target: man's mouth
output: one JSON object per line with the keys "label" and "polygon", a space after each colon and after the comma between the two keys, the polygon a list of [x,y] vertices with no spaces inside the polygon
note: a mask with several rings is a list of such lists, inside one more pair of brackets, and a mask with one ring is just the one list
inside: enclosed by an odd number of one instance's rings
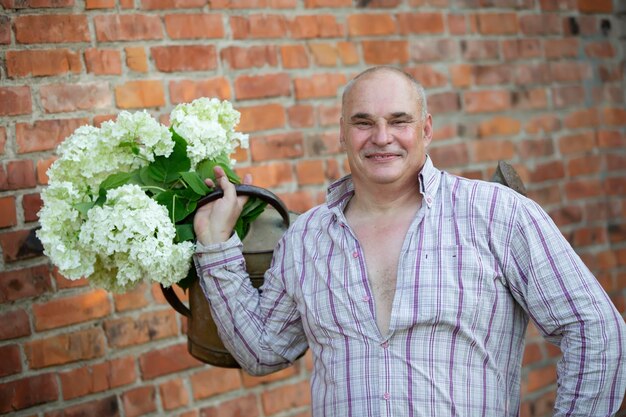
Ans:
{"label": "man's mouth", "polygon": [[399,156],[395,153],[373,153],[371,154],[366,154],[365,157],[372,160],[377,161],[383,161],[393,159]]}

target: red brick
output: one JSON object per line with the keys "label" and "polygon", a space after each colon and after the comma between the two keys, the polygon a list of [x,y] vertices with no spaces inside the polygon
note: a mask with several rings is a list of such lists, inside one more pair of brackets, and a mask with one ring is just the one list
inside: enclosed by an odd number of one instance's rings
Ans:
{"label": "red brick", "polygon": [[249,394],[244,397],[238,397],[220,402],[218,405],[200,409],[200,417],[235,417],[239,416],[252,417],[259,417],[259,412],[257,404],[257,397],[253,394]]}
{"label": "red brick", "polygon": [[556,87],[552,88],[552,100],[555,107],[559,108],[572,107],[576,107],[583,104],[585,100],[585,92],[582,86],[576,85],[570,85],[572,86]]}
{"label": "red brick", "polygon": [[203,364],[195,359],[188,353],[186,344],[178,344],[164,348],[153,350],[143,354],[139,358],[139,364],[142,376],[144,380],[153,379],[157,377],[182,371],[186,369],[197,367]]}
{"label": "red brick", "polygon": [[187,405],[189,401],[188,394],[183,379],[178,378],[164,382],[165,383],[159,385],[159,391],[162,404],[164,410],[172,410]]}
{"label": "red brick", "polygon": [[343,37],[344,35],[343,25],[339,23],[334,15],[322,14],[320,15],[315,15],[297,16],[289,21],[289,30],[293,39],[311,39],[335,37]]}
{"label": "red brick", "polygon": [[549,139],[529,139],[518,142],[517,146],[517,151],[522,158],[535,158],[539,157],[552,155],[554,152],[554,147],[553,142]]}
{"label": "red brick", "polygon": [[611,0],[577,0],[577,5],[580,12],[585,13],[601,13],[608,14],[612,13],[613,9]]}
{"label": "red brick", "polygon": [[336,45],[331,43],[311,43],[307,46],[316,65],[322,67],[332,67],[336,66],[339,58],[339,52]]}
{"label": "red brick", "polygon": [[469,113],[496,112],[511,109],[511,95],[508,91],[496,90],[488,90],[484,91],[468,91],[463,93],[463,101],[465,110]]}
{"label": "red brick", "polygon": [[52,8],[69,7],[74,5],[74,0],[2,0],[0,3],[4,8],[9,9],[16,9],[39,8]]}
{"label": "red brick", "polygon": [[417,34],[441,34],[445,31],[443,15],[440,13],[401,13],[396,16],[398,23],[400,33],[404,35]]}
{"label": "red brick", "polygon": [[52,50],[32,50],[6,51],[6,61],[7,73],[10,78],[14,78],[30,76],[43,76],[60,75],[68,73],[80,73],[82,69],[79,52],[67,49],[56,49]]}
{"label": "red brick", "polygon": [[86,330],[76,331],[75,333],[58,335],[27,342],[24,346],[29,365],[31,369],[37,369],[102,357],[105,355],[105,341],[101,330],[96,328],[91,328]]}
{"label": "red brick", "polygon": [[190,378],[194,400],[207,398],[228,392],[237,390],[242,388],[241,371],[234,369],[214,368],[210,368],[193,374]]}
{"label": "red brick", "polygon": [[513,144],[511,141],[497,140],[479,140],[471,143],[473,150],[473,156],[472,160],[476,162],[481,162],[505,160],[509,160],[513,158],[515,154],[515,149]]}
{"label": "red brick", "polygon": [[259,9],[264,8],[277,9],[292,8],[296,8],[296,0],[211,0],[211,9],[250,9],[255,8]]}
{"label": "red brick", "polygon": [[500,54],[499,43],[494,40],[471,39],[469,40],[461,40],[460,44],[461,48],[462,57],[467,60],[481,60],[500,59]]}
{"label": "red brick", "polygon": [[214,45],[176,45],[174,46],[166,46],[152,47],[150,50],[156,66],[157,70],[164,72],[195,71],[203,71],[215,69],[217,66],[217,53]]}
{"label": "red brick", "polygon": [[158,107],[165,105],[165,95],[162,82],[158,80],[138,80],[134,81],[129,81],[115,87],[115,99],[118,107],[124,109],[135,108]]}
{"label": "red brick", "polygon": [[87,16],[78,14],[74,15],[46,14],[44,15],[27,15],[17,16],[14,20],[14,24],[15,38],[17,42],[23,44],[46,43],[85,42],[90,41],[90,37]]}
{"label": "red brick", "polygon": [[16,343],[11,345],[6,345],[0,346],[0,357],[4,358],[0,363],[0,377],[3,377],[19,373],[22,371],[22,365],[19,346]]}
{"label": "red brick", "polygon": [[257,46],[244,47],[234,46],[226,47],[220,51],[220,59],[228,64],[229,67],[235,69],[261,68],[265,66],[276,67],[278,64],[278,56],[277,47],[272,45],[255,45]]}
{"label": "red brick", "polygon": [[278,159],[287,159],[300,158],[304,155],[303,144],[303,136],[301,132],[294,132],[292,133],[284,133],[270,136],[252,137],[250,140],[250,150],[252,161],[257,162]]}
{"label": "red brick", "polygon": [[121,54],[118,50],[108,49],[87,48],[84,53],[87,71],[96,75],[121,75],[122,71],[121,58]]}
{"label": "red brick", "polygon": [[279,387],[262,392],[262,397],[263,408],[266,415],[271,415],[283,411],[305,406],[311,404],[310,386],[308,381],[304,381],[293,384],[283,385]]}
{"label": "red brick", "polygon": [[87,416],[110,417],[120,417],[120,412],[116,395],[112,395],[108,397],[96,399],[71,406],[65,405],[62,410],[49,413],[46,413],[45,417],[78,417]]}
{"label": "red brick", "polygon": [[338,52],[341,63],[345,66],[354,65],[358,64],[360,60],[356,44],[347,41],[345,42],[337,42],[337,48]]}
{"label": "red brick", "polygon": [[550,115],[541,115],[530,119],[525,127],[525,131],[530,134],[536,134],[542,132],[553,132],[558,130],[561,128],[560,119],[554,116]]}
{"label": "red brick", "polygon": [[[22,337],[30,335],[31,333],[29,321],[29,317],[25,310],[21,309],[15,309],[17,310],[7,311],[0,314],[0,340],[16,339]],[[0,288],[4,285],[0,284]],[[2,278],[0,274],[0,280]]]}
{"label": "red brick", "polygon": [[533,363],[538,362],[543,359],[543,355],[539,346],[536,342],[531,344],[527,344],[525,348],[523,357],[522,366],[525,366]]}
{"label": "red brick", "polygon": [[428,109],[431,114],[436,114],[451,113],[456,112],[460,110],[460,99],[458,93],[452,92],[443,92],[441,93],[431,94],[428,99]]}
{"label": "red brick", "polygon": [[136,376],[134,360],[131,356],[112,360],[89,366],[83,366],[67,371],[59,373],[63,396],[65,400],[76,398],[99,392],[107,391],[121,386],[130,384],[136,380]]}
{"label": "red brick", "polygon": [[291,91],[291,83],[290,76],[286,73],[275,73],[277,74],[253,75],[243,75],[236,78],[234,82],[235,92],[236,97],[240,100],[253,99],[282,96],[289,96]]}
{"label": "red brick", "polygon": [[170,38],[175,39],[200,39],[221,38],[225,35],[221,16],[218,14],[171,14],[164,17],[166,31]]}
{"label": "red brick", "polygon": [[166,310],[162,311],[145,313],[138,317],[126,317],[115,319],[105,320],[104,327],[109,346],[120,348],[141,344],[154,340],[175,336],[178,334],[178,327],[175,310]]}
{"label": "red brick", "polygon": [[519,27],[518,16],[514,13],[482,13],[477,15],[478,32],[484,35],[510,35],[518,33]]}
{"label": "red brick", "polygon": [[561,154],[571,154],[589,152],[593,150],[597,143],[595,134],[592,132],[584,133],[561,136],[558,140],[558,144]]}
{"label": "red brick", "polygon": [[242,132],[248,133],[249,132],[266,130],[284,127],[286,120],[285,111],[282,105],[278,104],[265,104],[261,105],[239,108],[241,115],[241,121],[238,129]]}
{"label": "red brick", "polygon": [[4,154],[5,153],[5,149],[6,141],[7,137],[6,128],[2,126],[0,126],[0,155]]}
{"label": "red brick", "polygon": [[554,180],[563,179],[565,175],[564,165],[562,161],[549,161],[551,162],[538,163],[532,171],[531,170],[530,181],[534,184]]}
{"label": "red brick", "polygon": [[287,35],[287,23],[284,16],[278,15],[267,15],[255,14],[247,16],[234,16],[230,17],[230,25],[232,32],[233,39],[252,39],[285,38]]}
{"label": "red brick", "polygon": [[326,179],[325,175],[324,162],[323,160],[302,160],[297,163],[296,168],[296,177],[300,186],[313,185],[320,185],[324,183]]}
{"label": "red brick", "polygon": [[318,106],[318,124],[321,126],[338,126],[340,121],[341,113],[341,105],[339,103],[332,105],[328,106],[322,105]]}
{"label": "red brick", "polygon": [[573,58],[578,56],[580,43],[579,39],[573,38],[557,38],[555,39],[544,39],[543,42],[545,54],[546,58],[550,59]]}
{"label": "red brick", "polygon": [[298,100],[306,99],[329,97],[337,97],[338,90],[345,84],[346,80],[345,76],[341,74],[335,74],[328,73],[324,74],[314,74],[313,76],[306,78],[296,78],[294,81],[295,95]]}
{"label": "red brick", "polygon": [[410,57],[412,61],[420,62],[433,61],[446,61],[453,60],[458,57],[459,52],[458,43],[450,39],[434,39],[424,38],[410,44]]}
{"label": "red brick", "polygon": [[111,313],[111,308],[108,298],[108,292],[99,290],[72,296],[54,299],[45,303],[33,304],[32,309],[35,325],[35,329],[38,331],[67,326],[73,324],[85,322],[106,316]]}
{"label": "red brick", "polygon": [[313,126],[314,122],[314,115],[313,106],[309,105],[301,104],[297,104],[288,108],[287,109],[287,113],[290,127],[295,128],[305,127],[309,127]]}
{"label": "red brick", "polygon": [[573,10],[576,8],[575,4],[576,0],[539,0],[541,10],[546,11],[564,11]]}
{"label": "red brick", "polygon": [[626,147],[626,135],[621,135],[619,131],[599,130],[597,136],[598,146],[605,149],[616,148],[618,149]]}
{"label": "red brick", "polygon": [[238,169],[236,172],[242,177],[246,174],[251,174],[254,180],[254,184],[266,188],[270,188],[275,187],[289,183],[293,180],[292,169],[291,164],[275,162],[275,163],[268,165],[260,165]]}
{"label": "red brick", "polygon": [[[310,192],[306,191],[295,191],[297,192],[283,193],[279,193],[278,195],[280,199],[284,202],[288,210],[292,211],[296,213],[303,213],[317,204],[314,200]],[[244,384],[246,379],[246,375],[244,375]]]}
{"label": "red brick", "polygon": [[0,228],[4,228],[14,226],[17,224],[17,219],[16,202],[14,196],[6,196],[4,197],[0,197]]}
{"label": "red brick", "polygon": [[331,155],[342,153],[338,133],[335,129],[331,132],[319,133],[311,134],[305,138],[305,143],[306,155],[316,156]]}
{"label": "red brick", "polygon": [[11,43],[11,20],[9,16],[2,15],[0,18],[0,44],[7,45]]}
{"label": "red brick", "polygon": [[130,70],[138,72],[144,72],[144,73],[148,71],[148,65],[147,56],[146,52],[144,48],[140,46],[141,47],[129,47],[125,48],[126,58],[126,64]]}
{"label": "red brick", "polygon": [[280,52],[284,68],[290,69],[299,68],[307,68],[309,65],[309,60],[308,56],[307,51],[304,45],[285,45],[281,47]]}
{"label": "red brick", "polygon": [[[626,196],[626,180],[621,176],[618,177],[610,177],[605,179],[605,189],[608,196]],[[609,228],[609,232],[611,235],[611,242],[615,243],[625,241],[626,239],[626,229],[623,225],[616,228],[613,227]],[[615,237],[619,234],[618,238]]]}
{"label": "red brick", "polygon": [[527,36],[539,36],[562,35],[561,16],[554,14],[549,14],[545,13],[543,14],[536,14],[524,15],[519,18],[520,32]]}
{"label": "red brick", "polygon": [[568,181],[565,185],[566,196],[570,200],[577,200],[588,199],[600,196],[604,193],[604,191],[600,180],[592,179],[576,179]]}
{"label": "red brick", "polygon": [[588,127],[594,127],[598,126],[599,122],[599,118],[597,110],[594,108],[590,109],[586,109],[572,112],[573,113],[568,114],[564,121],[564,126],[568,129],[576,129]]}
{"label": "red brick", "polygon": [[515,84],[524,86],[527,85],[548,84],[551,82],[549,68],[548,64],[544,63],[533,63],[535,64],[517,65],[511,68]]}
{"label": "red brick", "polygon": [[389,41],[366,41],[362,42],[363,56],[365,63],[372,65],[395,64],[404,64],[408,62],[409,58],[409,54],[408,41],[402,40],[391,40]]}
{"label": "red brick", "polygon": [[485,120],[478,125],[478,137],[503,136],[512,136],[518,134],[521,129],[521,124],[519,120],[503,116],[498,116],[491,119]]}
{"label": "red brick", "polygon": [[[141,8],[147,10],[172,9],[177,9],[200,8],[206,6],[208,0],[141,0]],[[134,7],[133,3],[130,8]]]}
{"label": "red brick", "polygon": [[626,155],[622,154],[605,154],[606,164],[606,169],[609,171],[623,171],[626,167]]}
{"label": "red brick", "polygon": [[7,382],[0,383],[0,412],[3,413],[11,412],[58,400],[58,391],[56,379],[54,374],[41,374]]}
{"label": "red brick", "polygon": [[24,153],[45,151],[55,149],[60,143],[74,132],[78,127],[88,124],[88,119],[83,118],[79,119],[65,119],[43,120],[34,121],[34,124],[20,123],[16,123],[16,138],[17,152],[21,154]]}
{"label": "red brick", "polygon": [[549,213],[550,217],[554,220],[556,224],[560,227],[567,225],[574,224],[581,222],[583,218],[583,212],[579,205],[574,206],[568,206],[562,207]]}
{"label": "red brick", "polygon": [[621,126],[626,125],[626,110],[619,108],[606,108],[602,110],[602,120],[604,124],[611,126]]}
{"label": "red brick", "polygon": [[390,35],[396,33],[396,26],[394,20],[391,15],[387,14],[352,14],[347,17],[347,25],[349,36],[373,36]]}
{"label": "red brick", "polygon": [[156,399],[156,391],[154,387],[150,386],[143,386],[128,391],[122,394],[121,398],[126,417],[135,417],[150,413],[157,410]]}
{"label": "red brick", "polygon": [[590,64],[581,62],[576,63],[574,62],[554,62],[550,64],[550,72],[551,72],[553,81],[558,82],[579,82],[592,77],[592,70]]}
{"label": "red brick", "polygon": [[612,43],[607,41],[598,41],[596,42],[590,42],[585,45],[585,52],[588,57],[595,58],[612,58],[616,56],[616,50]]}
{"label": "red brick", "polygon": [[502,40],[502,48],[503,56],[507,61],[516,60],[538,58],[542,57],[541,41],[538,39],[520,39],[508,40]]}
{"label": "red brick", "polygon": [[106,108],[112,106],[112,96],[108,82],[92,82],[90,83],[77,83],[55,84],[44,85],[40,87],[41,102],[44,109],[47,113],[72,112],[80,110],[92,110]]}
{"label": "red brick", "polygon": [[430,148],[429,153],[436,166],[443,168],[457,167],[465,165],[469,162],[469,158],[467,146],[464,142],[459,144],[449,145],[441,145]]}
{"label": "red brick", "polygon": [[112,9],[114,8],[116,3],[115,0],[85,0],[85,9],[89,10],[94,9]]}
{"label": "red brick", "polygon": [[223,100],[230,99],[231,95],[230,86],[227,79],[223,77],[217,77],[203,80],[182,80],[170,81],[169,88],[170,99],[173,104],[188,102],[201,97],[215,97]]}
{"label": "red brick", "polygon": [[621,81],[626,67],[624,62],[618,62],[620,63],[613,64],[601,65],[598,67],[598,71],[601,81],[605,83],[610,82],[616,82]]}
{"label": "red brick", "polygon": [[540,110],[548,108],[548,96],[546,91],[542,86],[537,88],[527,89],[521,89],[514,92],[511,96],[514,108],[518,110]]}
{"label": "red brick", "polygon": [[504,64],[505,65],[500,64],[496,65],[478,65],[472,67],[472,74],[476,85],[496,85],[509,84],[511,81],[514,73],[513,66]]}
{"label": "red brick", "polygon": [[19,299],[35,297],[51,290],[51,282],[49,269],[47,265],[36,266],[13,271],[4,271],[0,272],[0,302],[14,301]]}
{"label": "red brick", "polygon": [[100,42],[130,41],[139,40],[154,40],[163,38],[162,26],[160,17],[155,15],[127,14],[107,14],[93,17],[95,27],[96,39]]}
{"label": "red brick", "polygon": [[409,73],[426,89],[430,88],[447,86],[448,82],[448,78],[446,74],[437,70],[436,67],[428,65],[420,65],[420,66],[405,68],[405,71]]}
{"label": "red brick", "polygon": [[567,240],[569,240],[573,247],[578,248],[587,246],[600,245],[604,244],[608,242],[607,231],[606,226],[597,226],[595,227],[584,227],[580,229],[573,230],[571,237]]}
{"label": "red brick", "polygon": [[25,189],[35,187],[36,185],[35,174],[32,160],[14,160],[6,162],[6,173],[7,175],[6,186],[0,185],[0,190],[4,189],[9,190]]}
{"label": "red brick", "polygon": [[31,91],[29,86],[8,86],[6,87],[0,87],[0,116],[13,116],[26,114],[30,114],[32,110]]}
{"label": "red brick", "polygon": [[352,0],[305,0],[305,8],[331,8],[352,7]]}
{"label": "red brick", "polygon": [[119,312],[140,309],[149,305],[151,301],[149,301],[146,293],[147,285],[144,281],[133,289],[124,293],[114,294],[114,301],[115,311]]}

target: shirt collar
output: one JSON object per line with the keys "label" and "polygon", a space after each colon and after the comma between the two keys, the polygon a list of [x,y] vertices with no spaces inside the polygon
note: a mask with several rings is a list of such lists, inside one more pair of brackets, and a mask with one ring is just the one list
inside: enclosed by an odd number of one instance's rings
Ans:
{"label": "shirt collar", "polygon": [[[424,197],[424,201],[429,208],[434,204],[435,195],[440,183],[441,171],[434,166],[430,157],[426,154],[426,160],[419,174],[420,182],[420,191]],[[354,192],[354,186],[350,175],[347,175],[330,185],[327,192],[327,204],[330,209],[337,207],[342,211]]]}

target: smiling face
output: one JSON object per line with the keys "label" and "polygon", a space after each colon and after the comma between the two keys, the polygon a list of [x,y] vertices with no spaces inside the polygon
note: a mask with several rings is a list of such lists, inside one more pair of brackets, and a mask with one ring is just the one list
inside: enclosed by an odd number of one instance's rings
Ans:
{"label": "smiling face", "polygon": [[414,186],[417,182],[419,172],[425,161],[426,149],[432,138],[432,119],[430,115],[422,116],[422,104],[414,84],[402,74],[394,71],[381,69],[364,75],[357,79],[347,92],[344,99],[340,129],[340,139],[346,151],[355,187],[391,184],[406,186]]}

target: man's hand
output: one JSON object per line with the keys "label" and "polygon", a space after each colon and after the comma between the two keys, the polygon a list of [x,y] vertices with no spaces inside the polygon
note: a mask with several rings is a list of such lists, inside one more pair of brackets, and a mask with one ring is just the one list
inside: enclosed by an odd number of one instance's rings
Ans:
{"label": "man's hand", "polygon": [[[222,168],[218,166],[214,168],[216,180],[214,183],[211,179],[206,179],[206,184],[212,188],[216,186],[220,187],[225,192],[223,197],[204,206],[197,210],[194,219],[194,229],[197,241],[205,245],[223,242],[229,239],[232,233],[237,220],[248,198],[246,197],[237,197],[235,187],[229,180]],[[251,184],[251,177],[248,173],[243,180],[244,184]]]}

